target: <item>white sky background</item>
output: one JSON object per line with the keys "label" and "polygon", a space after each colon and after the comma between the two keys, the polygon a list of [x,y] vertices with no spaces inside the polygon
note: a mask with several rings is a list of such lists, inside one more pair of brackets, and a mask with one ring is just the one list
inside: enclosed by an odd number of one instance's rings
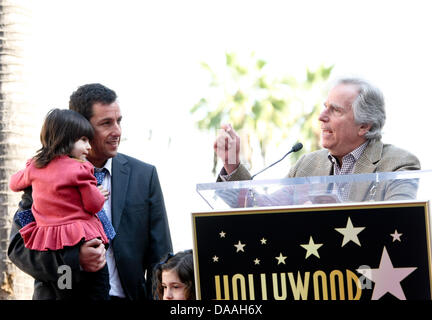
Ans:
{"label": "white sky background", "polygon": [[[35,119],[38,133],[47,110],[55,107],[67,108],[69,96],[79,85],[92,82],[100,82],[114,89],[118,94],[123,117],[123,139],[119,151],[156,165],[164,193],[175,251],[192,247],[191,223],[190,212],[209,209],[194,190],[197,183],[212,182],[213,136],[199,131],[195,127],[189,110],[205,93],[208,77],[200,66],[201,60],[215,65],[223,65],[226,51],[244,54],[254,51],[272,67],[302,78],[307,66],[312,69],[322,64],[328,66],[334,64],[333,76],[356,75],[370,80],[383,90],[387,106],[387,120],[382,141],[407,149],[418,156],[424,169],[432,169],[431,148],[429,144],[432,101],[431,97],[432,51],[431,41],[432,21],[427,1],[370,1],[249,1],[222,0],[214,1],[177,1],[39,0],[31,2],[30,33],[25,47],[29,102],[40,111],[40,119]],[[282,163],[280,167],[265,178],[280,178],[289,171]],[[275,155],[276,160],[288,150],[282,150]]]}

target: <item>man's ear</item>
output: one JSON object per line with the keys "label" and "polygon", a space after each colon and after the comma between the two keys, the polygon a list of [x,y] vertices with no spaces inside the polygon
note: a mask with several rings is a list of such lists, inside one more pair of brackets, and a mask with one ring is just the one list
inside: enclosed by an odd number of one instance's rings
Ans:
{"label": "man's ear", "polygon": [[371,124],[361,124],[359,128],[358,135],[359,133],[359,136],[363,137],[365,136],[367,132],[369,132],[371,128]]}

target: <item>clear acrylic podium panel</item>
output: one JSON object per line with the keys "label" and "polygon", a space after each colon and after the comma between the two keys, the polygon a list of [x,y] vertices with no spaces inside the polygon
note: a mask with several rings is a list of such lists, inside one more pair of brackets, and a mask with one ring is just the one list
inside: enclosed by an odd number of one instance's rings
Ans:
{"label": "clear acrylic podium panel", "polygon": [[411,200],[430,201],[432,193],[432,170],[418,170],[416,171],[406,171],[386,172],[366,174],[337,175],[279,179],[273,180],[253,180],[211,183],[197,184],[197,191],[212,210],[238,208],[298,205],[320,205],[328,203],[342,203]]}

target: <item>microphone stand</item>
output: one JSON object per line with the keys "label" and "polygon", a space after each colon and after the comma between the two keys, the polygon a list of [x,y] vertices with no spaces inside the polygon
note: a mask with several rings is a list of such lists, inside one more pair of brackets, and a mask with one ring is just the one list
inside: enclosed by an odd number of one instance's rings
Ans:
{"label": "microphone stand", "polygon": [[[293,146],[289,152],[285,154],[282,158],[275,162],[270,165],[271,166],[266,167],[257,173],[252,176],[251,175],[251,180],[252,180],[259,174],[275,165],[280,162],[284,159],[291,153],[296,152],[302,149],[303,146],[302,143],[298,142]],[[252,201],[253,199],[254,208],[256,205],[256,201],[255,194],[253,189],[249,188],[247,193],[245,197],[244,205],[245,209],[247,206],[247,202],[249,198],[249,193],[251,196]]]}
{"label": "microphone stand", "polygon": [[252,180],[259,174],[275,165],[276,164],[280,162],[291,153],[294,152],[296,152],[302,149],[303,145],[300,143],[296,143],[291,149],[289,152],[285,154],[282,158],[270,165],[271,166],[266,167],[257,173],[252,176],[251,179]]}

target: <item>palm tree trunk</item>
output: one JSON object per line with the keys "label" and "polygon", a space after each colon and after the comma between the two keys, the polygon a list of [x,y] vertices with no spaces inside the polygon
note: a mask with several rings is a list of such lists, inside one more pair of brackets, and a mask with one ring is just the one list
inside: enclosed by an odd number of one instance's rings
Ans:
{"label": "palm tree trunk", "polygon": [[25,82],[23,74],[23,60],[21,47],[23,40],[28,14],[23,6],[25,2],[21,0],[0,0],[0,299],[29,299],[33,290],[33,280],[14,266],[7,257],[7,251],[12,218],[20,199],[20,194],[9,191],[8,183],[10,175],[20,169],[24,164],[30,148],[34,148],[33,137],[28,133],[31,128],[28,124],[32,119],[28,105],[25,101]]}

